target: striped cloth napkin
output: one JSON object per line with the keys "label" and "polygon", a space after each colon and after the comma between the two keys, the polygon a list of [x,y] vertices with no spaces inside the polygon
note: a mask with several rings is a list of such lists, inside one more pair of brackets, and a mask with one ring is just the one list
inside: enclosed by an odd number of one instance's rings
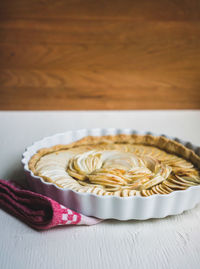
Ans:
{"label": "striped cloth napkin", "polygon": [[0,208],[13,215],[27,224],[33,228],[39,230],[45,230],[56,226],[65,225],[93,225],[98,223],[102,221],[102,220],[91,217],[88,217],[78,213],[62,205],[50,198],[28,190],[24,189],[20,186],[13,182],[0,179]]}

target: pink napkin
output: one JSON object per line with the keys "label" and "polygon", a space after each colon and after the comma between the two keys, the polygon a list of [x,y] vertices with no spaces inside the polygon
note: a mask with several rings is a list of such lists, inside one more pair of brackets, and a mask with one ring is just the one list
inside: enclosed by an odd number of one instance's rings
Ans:
{"label": "pink napkin", "polygon": [[45,230],[56,226],[65,225],[93,225],[98,223],[102,221],[102,220],[91,217],[88,217],[78,213],[62,205],[50,198],[21,188],[18,184],[17,186],[16,183],[3,180],[0,180],[0,208],[15,216],[33,228],[40,230]]}

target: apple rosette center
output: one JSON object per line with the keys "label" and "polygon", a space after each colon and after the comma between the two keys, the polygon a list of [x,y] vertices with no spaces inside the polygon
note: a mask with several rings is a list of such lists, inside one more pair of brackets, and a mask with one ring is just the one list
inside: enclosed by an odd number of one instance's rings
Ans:
{"label": "apple rosette center", "polygon": [[111,150],[97,151],[93,150],[84,153],[75,155],[74,157],[70,159],[68,164],[67,169],[68,174],[78,181],[82,185],[90,184],[99,186],[103,188],[107,191],[116,191],[125,189],[134,190],[145,190],[150,188],[162,182],[167,179],[172,171],[172,168],[168,165],[157,160],[152,157],[148,156],[139,157],[132,153],[126,152],[122,152],[115,150]]}

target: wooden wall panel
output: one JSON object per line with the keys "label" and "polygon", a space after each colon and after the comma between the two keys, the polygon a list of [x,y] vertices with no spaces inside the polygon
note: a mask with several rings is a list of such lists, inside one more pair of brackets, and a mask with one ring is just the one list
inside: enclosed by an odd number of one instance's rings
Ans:
{"label": "wooden wall panel", "polygon": [[0,3],[0,109],[14,109],[19,110],[28,109],[39,110],[52,109],[164,109],[200,109],[200,1],[192,0],[188,1],[172,0],[133,1],[129,0],[122,1],[64,0],[59,1],[3,0]]}

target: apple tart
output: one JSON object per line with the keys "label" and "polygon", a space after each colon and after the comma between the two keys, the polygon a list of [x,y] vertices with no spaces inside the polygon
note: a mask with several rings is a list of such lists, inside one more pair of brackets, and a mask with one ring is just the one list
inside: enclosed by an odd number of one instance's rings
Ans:
{"label": "apple tart", "polygon": [[58,145],[48,148],[41,149],[29,160],[29,169],[37,176],[41,176],[46,182],[51,182],[64,189],[71,189],[78,192],[86,192],[104,196],[108,195],[124,197],[133,196],[149,196],[157,194],[168,194],[174,191],[181,190],[200,184],[200,175],[199,171],[200,165],[200,158],[191,150],[179,143],[163,136],[141,135],[134,134],[130,135],[125,135],[103,136],[98,137],[88,136],[80,140],[67,145]]}

